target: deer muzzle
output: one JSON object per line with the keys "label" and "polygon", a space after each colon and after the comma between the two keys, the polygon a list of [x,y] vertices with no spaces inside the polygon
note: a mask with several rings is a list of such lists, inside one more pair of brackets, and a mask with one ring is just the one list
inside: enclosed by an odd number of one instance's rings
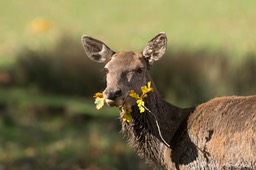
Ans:
{"label": "deer muzzle", "polygon": [[122,97],[122,93],[123,94],[121,89],[119,88],[110,88],[108,89],[109,88],[105,89],[103,93],[106,100],[106,104],[109,106],[113,107],[114,106],[118,107],[122,105],[124,102],[124,98]]}

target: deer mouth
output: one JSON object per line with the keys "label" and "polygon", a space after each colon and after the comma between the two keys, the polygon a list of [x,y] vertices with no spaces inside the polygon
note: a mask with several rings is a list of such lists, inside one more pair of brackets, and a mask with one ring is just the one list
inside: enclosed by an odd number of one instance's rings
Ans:
{"label": "deer mouth", "polygon": [[107,100],[105,101],[108,106],[113,107],[119,107],[123,105],[125,101],[125,98],[121,98],[113,100],[109,99],[105,99]]}

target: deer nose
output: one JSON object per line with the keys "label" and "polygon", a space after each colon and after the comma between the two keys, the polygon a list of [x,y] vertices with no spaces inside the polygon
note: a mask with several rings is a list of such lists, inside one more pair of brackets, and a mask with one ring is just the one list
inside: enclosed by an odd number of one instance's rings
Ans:
{"label": "deer nose", "polygon": [[122,92],[120,88],[116,88],[118,89],[112,89],[106,90],[105,94],[107,99],[114,100],[119,97],[121,96]]}

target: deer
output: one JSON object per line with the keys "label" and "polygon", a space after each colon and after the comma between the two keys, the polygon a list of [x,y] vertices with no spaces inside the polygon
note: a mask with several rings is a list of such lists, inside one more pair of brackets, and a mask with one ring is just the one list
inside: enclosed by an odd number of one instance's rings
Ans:
{"label": "deer", "polygon": [[[132,122],[121,121],[122,127],[122,132],[127,136],[129,145],[137,150],[138,155],[145,159],[146,163],[169,170],[174,169],[182,170],[191,169],[256,169],[256,95],[246,96],[226,96],[213,98],[206,102],[193,107],[185,108],[181,108],[167,102],[159,92],[149,73],[154,62],[162,58],[166,51],[167,47],[167,37],[164,32],[160,32],[148,42],[142,52],[126,51],[116,52],[111,49],[102,41],[86,35],[81,36],[82,42],[86,55],[92,60],[98,63],[105,63],[104,69],[106,73],[106,87],[103,93],[107,105],[113,107],[118,107],[120,110],[120,117],[122,117],[122,108],[129,103],[131,109]],[[145,105],[148,109],[144,113],[140,113],[135,100],[129,96],[129,90],[133,90],[140,94],[140,87],[151,81],[154,91],[145,98]]]}

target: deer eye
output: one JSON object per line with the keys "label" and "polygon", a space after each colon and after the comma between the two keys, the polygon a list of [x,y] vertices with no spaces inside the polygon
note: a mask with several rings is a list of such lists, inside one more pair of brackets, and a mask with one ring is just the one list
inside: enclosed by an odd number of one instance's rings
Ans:
{"label": "deer eye", "polygon": [[143,67],[139,67],[136,71],[136,73],[140,74],[143,73],[144,68]]}
{"label": "deer eye", "polygon": [[109,69],[108,68],[104,68],[105,74],[108,74],[109,73]]}

